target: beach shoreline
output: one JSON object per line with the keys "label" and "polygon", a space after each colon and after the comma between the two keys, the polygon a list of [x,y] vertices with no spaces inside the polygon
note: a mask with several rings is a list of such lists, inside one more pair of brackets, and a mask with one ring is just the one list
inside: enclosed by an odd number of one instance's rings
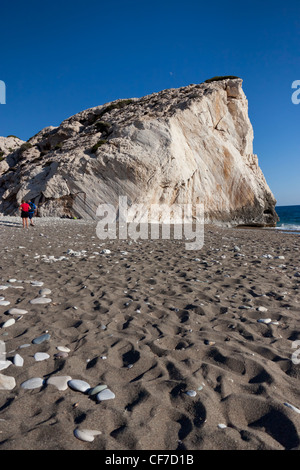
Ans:
{"label": "beach shoreline", "polygon": [[[16,385],[10,390],[0,390],[0,450],[7,450],[217,450],[300,450],[300,397],[299,392],[300,366],[297,362],[296,342],[300,339],[299,319],[300,305],[300,239],[298,234],[271,229],[228,228],[210,225],[204,227],[204,246],[199,250],[185,250],[185,240],[132,240],[101,240],[96,235],[96,221],[66,219],[36,218],[34,227],[22,229],[20,218],[0,217],[0,242],[2,257],[0,276],[1,294],[10,305],[0,305],[0,340],[5,344],[6,360],[13,362],[0,372],[1,376],[13,377]],[[115,395],[104,401],[98,401],[86,392],[76,391],[67,384],[65,390],[58,390],[51,379],[65,377],[87,382],[91,388],[103,383]],[[99,431],[90,442],[79,439],[74,433],[75,429]],[[41,298],[40,289],[50,289],[48,304],[30,304],[31,299]],[[40,387],[25,390],[21,385],[33,378],[41,378]],[[32,341],[45,333],[51,336],[38,345]],[[9,314],[11,307],[26,310],[27,314]],[[17,354],[25,361],[21,367],[13,363]],[[36,353],[44,353],[44,360],[36,360]],[[2,325],[12,318],[16,321],[7,327]],[[59,355],[58,346],[70,351]],[[44,284],[35,286],[34,280]]]}

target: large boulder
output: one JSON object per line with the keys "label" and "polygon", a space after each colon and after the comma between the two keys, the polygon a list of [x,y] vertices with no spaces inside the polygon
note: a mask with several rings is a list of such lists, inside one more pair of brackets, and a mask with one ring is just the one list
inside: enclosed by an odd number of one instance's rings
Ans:
{"label": "large boulder", "polygon": [[83,111],[67,119],[59,126],[44,129],[6,158],[9,167],[0,178],[0,213],[14,215],[22,198],[32,198],[39,206],[39,215],[46,216],[79,217],[85,219],[95,219],[98,204],[112,204],[117,207],[120,196],[127,196],[129,204],[144,204],[145,210],[154,204],[204,204],[206,222],[241,225],[274,226],[278,219],[275,209],[276,201],[258,164],[258,158],[253,153],[253,129],[248,116],[248,103],[242,88],[242,80],[233,77],[175,89],[171,89],[143,97],[117,101]]}

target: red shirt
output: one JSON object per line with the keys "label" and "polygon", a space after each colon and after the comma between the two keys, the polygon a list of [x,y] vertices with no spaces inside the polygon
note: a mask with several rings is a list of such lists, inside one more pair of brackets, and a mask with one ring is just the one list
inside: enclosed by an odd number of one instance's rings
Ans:
{"label": "red shirt", "polygon": [[24,212],[28,212],[30,209],[30,205],[26,203],[24,203],[20,205],[20,207]]}

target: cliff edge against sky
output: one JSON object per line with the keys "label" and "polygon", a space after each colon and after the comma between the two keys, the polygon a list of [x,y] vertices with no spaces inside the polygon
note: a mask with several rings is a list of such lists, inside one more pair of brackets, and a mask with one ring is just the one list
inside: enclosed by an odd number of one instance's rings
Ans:
{"label": "cliff edge against sky", "polygon": [[126,100],[119,100],[83,111],[65,120],[57,127],[47,127],[26,142],[19,141],[20,146],[8,153],[5,139],[1,137],[2,160],[0,164],[0,214],[15,215],[22,198],[34,200],[39,206],[40,216],[53,216],[95,218],[98,205],[102,203],[117,205],[120,196],[127,196],[129,203],[143,203],[147,209],[152,204],[171,204],[204,203],[206,222],[236,225],[274,226],[278,219],[275,209],[276,201],[258,164],[257,156],[253,154],[253,129],[248,116],[248,103],[242,88],[242,79],[228,78],[175,89],[166,90],[143,97]]}

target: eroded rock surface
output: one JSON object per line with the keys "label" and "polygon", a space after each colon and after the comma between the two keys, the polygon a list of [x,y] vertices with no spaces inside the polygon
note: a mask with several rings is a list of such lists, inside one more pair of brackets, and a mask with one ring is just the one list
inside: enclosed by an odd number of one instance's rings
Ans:
{"label": "eroded rock surface", "polygon": [[258,158],[253,153],[253,129],[248,116],[248,103],[242,88],[242,79],[226,79],[175,89],[169,89],[140,98],[119,100],[83,111],[67,119],[58,127],[47,127],[5,157],[5,167],[0,173],[0,214],[14,215],[23,197],[33,199],[39,206],[39,215],[46,216],[96,218],[96,211],[99,204],[112,204],[117,207],[120,196],[127,196],[129,203],[144,204],[146,209],[153,204],[172,204],[204,203],[206,221],[238,225],[272,226],[276,224],[275,199],[258,164]]}

